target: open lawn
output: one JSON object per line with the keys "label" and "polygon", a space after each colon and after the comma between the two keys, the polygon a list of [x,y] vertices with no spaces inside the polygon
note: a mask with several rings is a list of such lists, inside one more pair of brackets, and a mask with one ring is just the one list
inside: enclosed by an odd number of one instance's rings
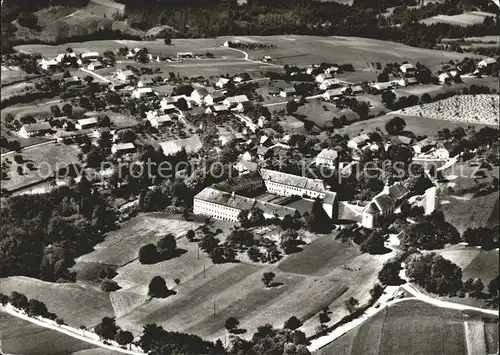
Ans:
{"label": "open lawn", "polygon": [[442,23],[453,25],[464,26],[468,26],[476,24],[483,24],[485,17],[496,17],[495,13],[490,13],[478,11],[474,11],[461,14],[453,15],[437,15],[430,18],[425,19],[418,21],[428,25]]}
{"label": "open lawn", "polygon": [[77,272],[86,268],[85,263],[100,263],[106,265],[122,266],[136,259],[141,246],[150,243],[156,243],[164,234],[173,233],[176,237],[182,235],[190,229],[196,229],[199,223],[184,221],[177,217],[165,218],[155,214],[145,214],[134,218],[124,223],[120,229],[108,233],[103,242],[96,245],[95,250],[76,259],[76,264],[72,269]]}
{"label": "open lawn", "polygon": [[328,235],[319,238],[304,246],[304,250],[298,253],[287,256],[283,261],[281,261],[278,267],[281,271],[314,276],[323,276],[329,273],[333,269],[342,265],[359,255],[360,255],[358,248],[347,243],[334,240],[334,236]]}
{"label": "open lawn", "polygon": [[[416,135],[426,135],[430,137],[435,137],[437,131],[444,128],[448,128],[450,131],[458,127],[462,127],[466,130],[470,123],[450,121],[438,120],[412,116],[404,116],[403,119],[405,120],[406,124],[405,130],[413,132]],[[370,132],[379,127],[385,133],[385,124],[393,118],[399,115],[395,114],[386,114],[388,115],[381,116],[363,121],[359,121],[344,127],[341,129],[335,131],[341,135],[348,134],[351,138],[363,132]],[[474,125],[477,130],[485,126],[483,125]]]}
{"label": "open lawn", "polygon": [[[317,352],[316,355],[359,355],[363,354],[388,355],[392,354],[396,355],[447,354],[454,355],[467,354],[467,345],[464,326],[464,321],[474,320],[483,323],[480,318],[463,315],[461,311],[438,308],[415,300],[409,300],[394,305],[379,313],[366,322],[359,326]],[[498,324],[494,324],[496,332],[498,332]]]}
{"label": "open lawn", "polygon": [[70,325],[78,327],[83,324],[88,328],[97,324],[105,316],[113,317],[114,313],[108,293],[103,292],[82,284],[66,283],[62,284],[45,282],[37,279],[19,276],[0,279],[0,292],[8,295],[12,292],[15,291],[25,294],[28,299],[34,298],[45,303],[49,311],[54,313]]}
{"label": "open lawn", "polygon": [[105,355],[116,355],[117,353],[112,351],[106,352],[106,350],[71,337],[57,331],[48,329],[0,311],[0,353],[4,354],[19,355],[38,355],[43,354],[72,355],[88,355],[93,353],[88,351],[95,350],[94,354]]}
{"label": "open lawn", "polygon": [[[2,187],[8,190],[15,190],[27,185],[32,184],[45,179],[51,177],[54,170],[67,164],[74,162],[78,162],[78,155],[79,151],[77,147],[72,145],[52,144],[46,144],[24,150],[21,154],[24,160],[20,165],[14,161],[14,155],[9,155],[1,158],[2,163],[8,159],[10,162],[10,167],[7,174],[8,180],[2,180]],[[34,165],[34,170],[30,170],[26,164],[31,161]],[[17,172],[18,166],[23,166],[23,174],[21,175]]]}
{"label": "open lawn", "polygon": [[495,192],[488,195],[469,199],[470,200],[455,198],[452,196],[442,196],[441,199],[449,201],[449,203],[441,205],[441,209],[443,212],[447,221],[457,228],[459,232],[463,232],[467,227],[476,228],[482,226],[492,226],[498,223],[498,211],[499,193]]}

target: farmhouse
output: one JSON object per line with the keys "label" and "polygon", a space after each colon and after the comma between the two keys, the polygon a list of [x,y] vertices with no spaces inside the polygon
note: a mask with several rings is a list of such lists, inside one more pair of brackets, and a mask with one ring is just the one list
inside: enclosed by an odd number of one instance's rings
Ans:
{"label": "farmhouse", "polygon": [[202,104],[205,97],[209,94],[207,89],[203,87],[198,87],[194,89],[190,96],[190,99],[197,103],[196,104],[200,105]]}
{"label": "farmhouse", "polygon": [[379,91],[380,91],[386,90],[391,89],[396,85],[392,82],[375,82],[377,83],[373,83],[369,84],[369,86]]}
{"label": "farmhouse", "polygon": [[156,95],[154,91],[150,88],[137,88],[132,91],[132,97],[136,99],[140,99],[146,97],[151,97]]}
{"label": "farmhouse", "polygon": [[386,217],[394,213],[395,202],[389,195],[387,191],[382,191],[379,195],[375,196],[371,202],[367,205],[363,211],[362,218],[362,226],[366,228],[372,228],[377,225],[381,218]]}
{"label": "farmhouse", "polygon": [[199,151],[202,147],[202,143],[198,135],[194,135],[185,139],[181,139],[166,141],[159,144],[163,151],[165,155],[173,155],[179,152],[183,149],[188,153],[195,153]]}
{"label": "farmhouse", "polygon": [[81,59],[83,62],[94,61],[98,60],[99,56],[99,53],[97,52],[87,52],[81,54]]}
{"label": "farmhouse", "polygon": [[75,128],[80,130],[85,129],[91,128],[96,126],[98,122],[96,118],[95,117],[91,117],[91,118],[82,119],[78,120],[76,124],[75,123]]}
{"label": "farmhouse", "polygon": [[19,131],[19,135],[24,138],[28,138],[30,137],[43,135],[50,132],[51,131],[51,127],[50,123],[46,122],[36,122],[38,123],[27,124],[23,125]]}
{"label": "farmhouse", "polygon": [[215,105],[213,104],[221,103],[224,101],[225,97],[225,95],[218,91],[217,91],[210,94],[206,95],[203,101],[204,101],[205,105],[210,106]]}
{"label": "farmhouse", "polygon": [[492,58],[486,58],[478,63],[477,66],[478,70],[485,72],[485,73],[490,74],[494,72],[494,71],[498,69],[498,63],[496,59]]}
{"label": "farmhouse", "polygon": [[335,164],[338,157],[338,153],[336,150],[324,148],[316,157],[315,160],[315,164],[318,166],[327,166],[331,168],[335,168]]}
{"label": "farmhouse", "polygon": [[401,79],[397,82],[399,86],[404,87],[408,86],[417,85],[418,83],[417,79],[414,77],[406,77],[402,79]]}
{"label": "farmhouse", "polygon": [[74,85],[79,85],[81,82],[79,77],[77,76],[71,76],[73,77],[64,78],[63,80],[63,84],[66,88],[67,87]]}
{"label": "farmhouse", "polygon": [[152,79],[150,78],[141,78],[137,84],[137,87],[151,87],[154,83]]}
{"label": "farmhouse", "polygon": [[133,153],[137,150],[136,149],[133,143],[124,143],[120,144],[113,144],[111,148],[112,153],[115,154],[124,154]]}
{"label": "farmhouse", "polygon": [[341,82],[337,79],[336,79],[330,78],[332,79],[327,79],[322,82],[319,87],[322,90],[326,90],[332,88],[337,88],[341,86]]}
{"label": "farmhouse", "polygon": [[343,94],[341,89],[332,89],[325,91],[322,96],[325,101],[330,101],[335,98],[342,96]]}
{"label": "farmhouse", "polygon": [[136,75],[130,70],[123,70],[125,71],[121,71],[117,72],[116,77],[117,79],[122,81],[125,82],[136,79]]}
{"label": "farmhouse", "polygon": [[407,63],[405,63],[400,66],[401,73],[402,72],[406,78],[406,76],[413,76],[416,70],[413,64]]}
{"label": "farmhouse", "polygon": [[307,130],[306,130],[304,122],[301,121],[293,116],[287,116],[280,118],[280,120],[278,123],[285,131],[291,134],[307,134]]}
{"label": "farmhouse", "polygon": [[209,106],[205,111],[205,113],[210,114],[216,114],[229,111],[225,105],[215,105],[213,106]]}
{"label": "farmhouse", "polygon": [[333,76],[330,74],[326,74],[322,73],[324,74],[318,74],[315,79],[316,82],[320,84],[324,82],[324,81],[329,79],[333,79]]}
{"label": "farmhouse", "polygon": [[340,89],[343,94],[346,95],[359,95],[364,93],[364,89],[359,85],[355,85],[355,86],[344,87]]}
{"label": "farmhouse", "polygon": [[58,68],[59,67],[59,63],[54,59],[49,60],[43,59],[37,64],[44,70],[53,70]]}
{"label": "farmhouse", "polygon": [[157,128],[161,127],[168,123],[172,121],[171,117],[167,114],[159,116],[154,116],[148,119],[152,127]]}
{"label": "farmhouse", "polygon": [[218,88],[222,88],[221,89],[228,85],[230,81],[230,79],[222,77],[216,82],[215,86]]}
{"label": "farmhouse", "polygon": [[233,47],[235,45],[241,44],[241,41],[237,40],[234,40],[230,41],[228,40],[224,42],[223,46],[226,47]]}
{"label": "farmhouse", "polygon": [[55,60],[59,63],[61,63],[68,59],[70,59],[77,58],[76,54],[73,52],[69,53],[61,53],[56,56]]}
{"label": "farmhouse", "polygon": [[296,91],[294,87],[287,87],[280,90],[279,96],[284,97],[284,98],[294,96],[296,95]]}
{"label": "farmhouse", "polygon": [[88,65],[87,69],[92,71],[104,68],[104,64],[99,61],[93,61]]}
{"label": "farmhouse", "polygon": [[438,75],[438,79],[441,84],[449,83],[451,81],[451,77],[448,73],[444,72]]}
{"label": "farmhouse", "polygon": [[348,147],[354,149],[359,149],[365,145],[366,145],[369,140],[369,136],[366,134],[361,134],[349,140],[347,144]]}
{"label": "farmhouse", "polygon": [[238,109],[242,106],[250,102],[246,95],[236,95],[238,96],[229,97],[224,100],[223,103],[229,109]]}

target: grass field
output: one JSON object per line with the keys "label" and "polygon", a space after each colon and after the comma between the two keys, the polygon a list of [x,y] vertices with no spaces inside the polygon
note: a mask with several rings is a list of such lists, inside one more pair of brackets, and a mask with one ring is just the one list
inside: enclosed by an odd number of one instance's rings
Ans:
{"label": "grass field", "polygon": [[78,327],[83,324],[89,328],[99,323],[103,316],[115,316],[108,293],[102,292],[86,285],[70,283],[64,284],[51,283],[31,278],[19,276],[0,279],[0,293],[9,294],[14,291],[25,294],[28,299],[35,298],[45,303],[48,309],[70,325]]}
{"label": "grass field", "polygon": [[444,196],[441,198],[451,202],[440,206],[444,214],[447,221],[457,228],[459,232],[463,232],[468,227],[473,228],[483,226],[492,226],[498,223],[498,213],[499,193],[495,192],[488,195],[474,198],[467,200],[455,198],[451,196]]}
{"label": "grass field", "polygon": [[78,162],[78,148],[72,145],[50,144],[39,146],[25,150],[21,154],[25,162],[33,161],[36,170],[30,171],[26,166],[22,167],[24,172],[21,176],[17,171],[18,164],[13,159],[14,155],[10,155],[2,158],[2,163],[8,158],[11,162],[8,172],[8,180],[2,180],[2,187],[8,190],[18,189],[22,187],[42,180],[51,176],[58,163],[62,168],[62,164],[68,164],[74,162]]}
{"label": "grass field", "polygon": [[128,221],[119,229],[108,234],[103,242],[96,245],[94,251],[78,258],[72,270],[78,271],[84,269],[86,263],[100,263],[106,265],[122,266],[136,259],[140,246],[150,243],[155,243],[159,240],[161,236],[170,232],[177,236],[181,235],[190,229],[195,229],[199,224],[178,219],[162,218],[150,213],[149,215],[141,215],[133,219]]}
{"label": "grass field", "polygon": [[482,24],[486,17],[493,17],[497,16],[493,13],[489,13],[477,11],[470,12],[456,15],[447,16],[449,15],[437,15],[430,18],[425,19],[418,21],[428,25],[439,23],[444,23],[454,25],[464,26],[468,26],[476,24]]}
{"label": "grass field", "polygon": [[[466,129],[471,123],[458,122],[429,119],[420,117],[404,116],[403,119],[405,120],[406,124],[405,130],[413,132],[416,135],[426,135],[430,137],[435,137],[438,130],[445,128],[452,130],[457,127],[462,127]],[[385,124],[390,120],[399,115],[393,114],[388,114],[386,115],[363,121],[359,121],[336,131],[338,133],[343,135],[348,134],[351,138],[357,135],[361,132],[370,132],[378,127],[385,133]],[[485,126],[483,125],[474,125],[477,130]]]}
{"label": "grass field", "polygon": [[[363,354],[384,355],[395,355],[448,354],[452,355],[467,354],[467,344],[465,335],[464,322],[474,320],[483,323],[482,319],[463,315],[460,311],[438,308],[418,301],[411,300],[393,305],[375,316],[317,352],[316,355],[359,355]],[[493,322],[489,333],[498,332],[498,324]],[[489,341],[483,334],[483,339],[486,338],[486,346],[497,347],[492,343],[493,335]]]}
{"label": "grass field", "polygon": [[480,277],[483,282],[486,285],[493,279],[499,275],[499,251],[497,250],[487,251],[481,250],[479,254],[471,261],[467,267],[463,269],[463,278],[466,279],[471,277],[474,278]]}
{"label": "grass field", "polygon": [[74,354],[87,355],[86,351],[91,349],[100,350],[95,354],[106,355],[116,355],[115,351],[106,353],[103,349],[97,349],[93,345],[68,336],[62,333],[39,326],[6,313],[0,311],[0,353],[4,354],[21,355],[31,355],[50,354],[67,355]]}
{"label": "grass field", "polygon": [[344,243],[334,240],[332,236],[326,236],[317,239],[304,247],[304,251],[288,256],[280,263],[278,267],[281,271],[314,276],[324,276],[330,272],[335,268],[340,266],[356,257],[360,255],[359,249],[353,246],[348,243]]}

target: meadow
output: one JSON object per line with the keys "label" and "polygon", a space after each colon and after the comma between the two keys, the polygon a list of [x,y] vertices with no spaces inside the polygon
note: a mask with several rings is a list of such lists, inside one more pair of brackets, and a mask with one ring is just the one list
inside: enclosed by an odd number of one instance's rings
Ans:
{"label": "meadow", "polygon": [[[9,158],[10,166],[7,172],[8,179],[2,181],[2,187],[8,190],[16,190],[28,185],[38,182],[50,177],[57,166],[61,167],[66,164],[78,162],[78,149],[74,146],[70,145],[54,144],[49,144],[51,143],[27,149],[20,153],[24,159],[23,163],[19,164],[14,161],[14,156],[18,153],[5,156],[1,159],[2,163]],[[26,165],[26,161],[34,164],[34,170],[30,170]],[[23,175],[19,174],[17,170],[19,166],[23,166]]]}
{"label": "meadow", "polygon": [[[330,344],[316,352],[316,355],[328,355],[332,354],[341,355],[369,354],[378,355],[393,355],[447,354],[452,355],[467,354],[467,343],[464,326],[464,321],[476,321],[483,324],[483,320],[477,316],[464,315],[461,311],[438,308],[415,300],[408,300],[391,306],[373,317],[366,322],[350,331]],[[486,342],[485,347],[489,349],[498,349],[494,342],[494,336],[483,336]],[[490,325],[498,334],[498,323],[484,323],[484,333],[486,329],[486,324]],[[477,330],[481,330],[480,326]]]}
{"label": "meadow", "polygon": [[45,303],[48,309],[62,319],[68,324],[77,327],[84,325],[89,328],[99,323],[103,316],[108,316],[113,317],[114,313],[108,293],[103,292],[89,285],[70,283],[51,283],[27,277],[19,276],[0,279],[0,293],[9,294],[14,291],[25,294],[28,299],[34,298]]}
{"label": "meadow", "polygon": [[454,15],[437,15],[426,19],[420,20],[420,22],[428,25],[440,23],[444,23],[452,25],[467,26],[478,24],[482,24],[487,17],[493,17],[497,16],[493,13],[490,13],[478,11],[473,11],[465,13]]}

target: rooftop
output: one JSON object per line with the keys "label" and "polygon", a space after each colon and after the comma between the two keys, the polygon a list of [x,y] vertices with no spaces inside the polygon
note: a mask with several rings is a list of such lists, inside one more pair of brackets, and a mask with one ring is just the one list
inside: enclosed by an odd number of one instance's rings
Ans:
{"label": "rooftop", "polygon": [[327,190],[323,180],[318,180],[296,175],[286,173],[267,169],[261,169],[261,175],[263,179],[286,185],[319,192],[327,192]]}
{"label": "rooftop", "polygon": [[202,143],[200,139],[196,134],[190,137],[185,139],[180,139],[163,142],[159,143],[165,155],[171,155],[175,154],[179,152],[184,148],[188,154],[189,153],[196,152],[201,149]]}
{"label": "rooftop", "polygon": [[46,122],[36,122],[38,123],[26,124],[21,127],[27,132],[36,132],[40,131],[49,130],[51,129],[51,127],[50,123]]}

